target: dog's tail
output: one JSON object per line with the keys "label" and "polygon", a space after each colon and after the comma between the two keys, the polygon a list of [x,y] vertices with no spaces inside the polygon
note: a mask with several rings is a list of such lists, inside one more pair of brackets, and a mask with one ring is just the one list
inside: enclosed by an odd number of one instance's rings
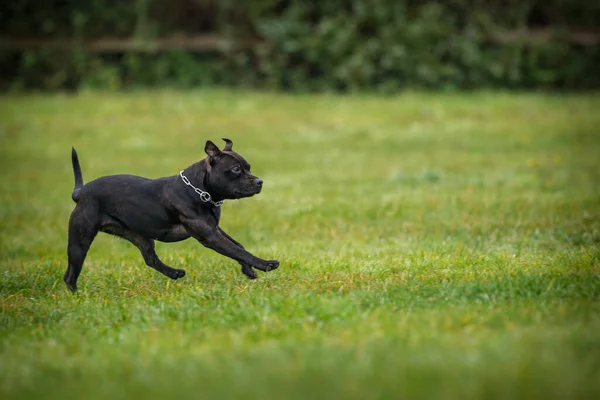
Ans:
{"label": "dog's tail", "polygon": [[72,193],[72,198],[74,202],[77,202],[79,198],[79,193],[83,185],[83,180],[80,166],[76,150],[72,147],[72,155],[71,155],[74,174],[74,180],[75,184],[74,189]]}

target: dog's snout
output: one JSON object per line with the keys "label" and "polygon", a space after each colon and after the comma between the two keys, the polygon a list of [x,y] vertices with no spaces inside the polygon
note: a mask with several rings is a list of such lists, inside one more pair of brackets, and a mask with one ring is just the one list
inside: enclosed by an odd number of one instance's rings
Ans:
{"label": "dog's snout", "polygon": [[256,178],[255,182],[256,186],[261,187],[262,187],[263,184],[263,180],[259,178]]}

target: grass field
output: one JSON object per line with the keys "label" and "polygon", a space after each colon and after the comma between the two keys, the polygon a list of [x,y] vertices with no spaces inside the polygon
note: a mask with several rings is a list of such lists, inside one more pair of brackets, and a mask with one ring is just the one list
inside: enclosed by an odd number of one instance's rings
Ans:
{"label": "grass field", "polygon": [[[466,94],[408,93],[397,97],[284,95],[220,91],[178,93],[165,91],[150,93],[6,96],[0,99],[0,398],[156,399],[171,398],[310,399],[438,398],[442,399],[495,398],[592,399],[600,396],[600,96],[486,93]],[[93,243],[79,281],[79,294],[71,295],[61,279],[66,267],[66,231],[73,184],[70,151],[72,145],[78,149],[85,182],[105,174],[130,173],[153,177],[172,175],[202,157],[206,139],[221,143],[222,136],[230,138],[266,184],[261,195],[223,205],[222,227],[259,257],[281,259],[281,268],[249,282],[236,264],[193,241],[157,245],[157,252],[168,265],[188,270],[185,279],[174,282],[145,266],[137,248],[101,233]]]}

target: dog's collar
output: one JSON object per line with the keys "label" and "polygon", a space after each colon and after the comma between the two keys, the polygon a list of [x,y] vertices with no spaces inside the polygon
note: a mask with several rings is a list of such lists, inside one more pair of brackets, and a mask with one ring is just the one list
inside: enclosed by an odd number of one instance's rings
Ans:
{"label": "dog's collar", "polygon": [[213,201],[211,195],[207,192],[193,186],[185,175],[183,175],[183,171],[184,170],[180,171],[180,176],[182,180],[186,185],[191,187],[200,197],[200,199],[204,202],[210,203],[217,207],[221,206],[223,204],[223,200],[217,202]]}

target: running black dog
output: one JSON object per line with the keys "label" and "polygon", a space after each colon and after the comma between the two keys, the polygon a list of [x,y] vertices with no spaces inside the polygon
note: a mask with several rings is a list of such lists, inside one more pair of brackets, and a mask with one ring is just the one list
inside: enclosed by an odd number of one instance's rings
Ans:
{"label": "running black dog", "polygon": [[122,237],[138,247],[147,265],[173,279],[183,278],[185,271],[167,266],[160,260],[155,252],[154,241],[175,242],[193,237],[205,246],[239,262],[243,273],[251,279],[257,278],[253,267],[265,272],[278,268],[279,261],[261,259],[251,254],[219,227],[222,201],[226,199],[236,199],[253,196],[262,190],[263,181],[250,173],[250,166],[245,159],[232,150],[232,141],[223,139],[227,143],[222,151],[211,141],[206,142],[205,151],[208,157],[186,168],[177,175],[154,180],[132,175],[116,175],[101,177],[84,185],[76,150],[72,149],[72,160],[75,178],[75,187],[71,197],[77,204],[70,217],[68,240],[68,267],[63,279],[71,291],[77,291],[77,280],[90,245],[99,231]]}

